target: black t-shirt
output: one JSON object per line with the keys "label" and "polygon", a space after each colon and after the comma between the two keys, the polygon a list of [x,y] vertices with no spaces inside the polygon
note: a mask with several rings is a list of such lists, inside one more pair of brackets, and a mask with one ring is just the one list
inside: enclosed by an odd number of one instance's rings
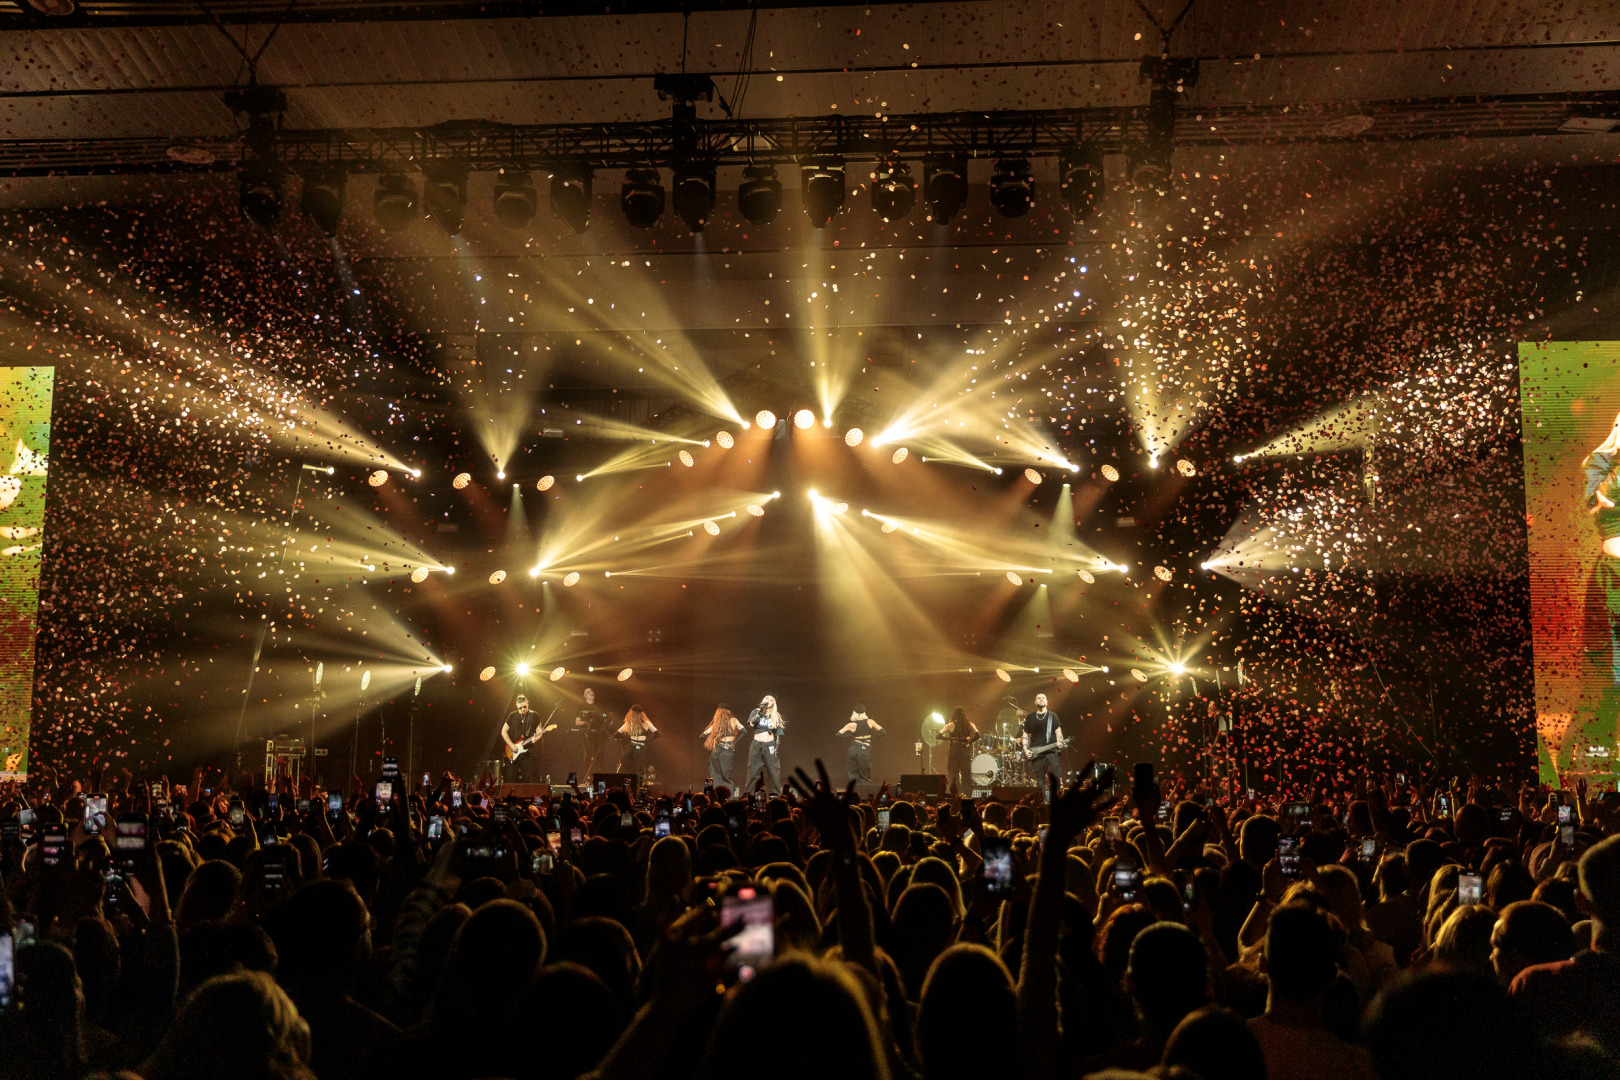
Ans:
{"label": "black t-shirt", "polygon": [[515,710],[508,715],[505,722],[509,736],[516,742],[529,735],[537,715],[533,712],[522,712]]}
{"label": "black t-shirt", "polygon": [[1022,732],[1029,737],[1031,748],[1047,745],[1055,741],[1057,729],[1062,725],[1056,713],[1048,710],[1043,712],[1030,712],[1022,722]]}

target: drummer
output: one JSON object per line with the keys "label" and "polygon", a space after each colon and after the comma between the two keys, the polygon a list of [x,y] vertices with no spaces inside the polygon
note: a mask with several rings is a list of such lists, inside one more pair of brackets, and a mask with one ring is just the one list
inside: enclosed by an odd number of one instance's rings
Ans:
{"label": "drummer", "polygon": [[982,737],[979,730],[969,721],[963,708],[959,705],[953,709],[950,719],[941,730],[939,737],[950,745],[946,774],[948,783],[959,792],[970,791],[972,782],[971,767],[974,743]]}

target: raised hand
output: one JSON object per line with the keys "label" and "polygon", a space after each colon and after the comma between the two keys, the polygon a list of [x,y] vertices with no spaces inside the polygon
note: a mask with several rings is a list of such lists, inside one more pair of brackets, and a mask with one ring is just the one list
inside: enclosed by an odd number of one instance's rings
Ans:
{"label": "raised hand", "polygon": [[1100,780],[1089,762],[1084,772],[1094,775],[1084,786],[1074,783],[1060,791],[1056,777],[1049,773],[1047,777],[1050,823],[1047,845],[1066,852],[1070,840],[1085,830],[1096,817],[1105,797]]}
{"label": "raised hand", "polygon": [[858,842],[851,821],[851,812],[848,801],[855,791],[855,780],[850,780],[842,799],[835,794],[825,764],[819,757],[815,764],[820,779],[814,782],[802,768],[795,769],[795,775],[788,778],[788,785],[794,788],[805,801],[807,815],[820,834],[822,844],[834,851],[855,852]]}

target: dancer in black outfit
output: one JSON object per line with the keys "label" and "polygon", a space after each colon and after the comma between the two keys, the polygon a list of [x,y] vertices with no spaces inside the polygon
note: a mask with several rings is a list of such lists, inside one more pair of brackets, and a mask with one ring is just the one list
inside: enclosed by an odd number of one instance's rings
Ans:
{"label": "dancer in black outfit", "polygon": [[736,740],[743,731],[743,725],[723,702],[716,710],[709,725],[701,733],[705,748],[709,753],[708,765],[709,777],[714,783],[728,787],[734,786],[733,776]]}
{"label": "dancer in black outfit", "polygon": [[863,705],[856,704],[849,720],[838,732],[839,736],[853,738],[846,757],[848,779],[852,782],[870,784],[872,771],[871,750],[872,741],[885,734],[885,730],[866,715]]}
{"label": "dancer in black outfit", "polygon": [[751,734],[747,776],[742,790],[751,792],[763,778],[768,792],[775,794],[781,791],[780,740],[786,724],[772,695],[766,695],[759,706],[752,711],[745,726]]}

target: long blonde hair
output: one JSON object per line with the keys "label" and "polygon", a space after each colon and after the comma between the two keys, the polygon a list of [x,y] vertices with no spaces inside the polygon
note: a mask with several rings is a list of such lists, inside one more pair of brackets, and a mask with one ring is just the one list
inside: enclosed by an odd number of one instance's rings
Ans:
{"label": "long blonde hair", "polygon": [[733,736],[741,731],[741,723],[727,706],[717,708],[708,726],[704,731],[705,739],[704,745],[706,750],[713,751],[721,738]]}
{"label": "long blonde hair", "polygon": [[645,722],[650,719],[640,705],[632,705],[625,715],[621,730],[633,735],[641,735],[645,733]]}
{"label": "long blonde hair", "polygon": [[772,707],[772,711],[771,715],[774,716],[778,726],[785,727],[785,718],[774,695],[767,694],[762,697],[762,703],[768,699]]}

